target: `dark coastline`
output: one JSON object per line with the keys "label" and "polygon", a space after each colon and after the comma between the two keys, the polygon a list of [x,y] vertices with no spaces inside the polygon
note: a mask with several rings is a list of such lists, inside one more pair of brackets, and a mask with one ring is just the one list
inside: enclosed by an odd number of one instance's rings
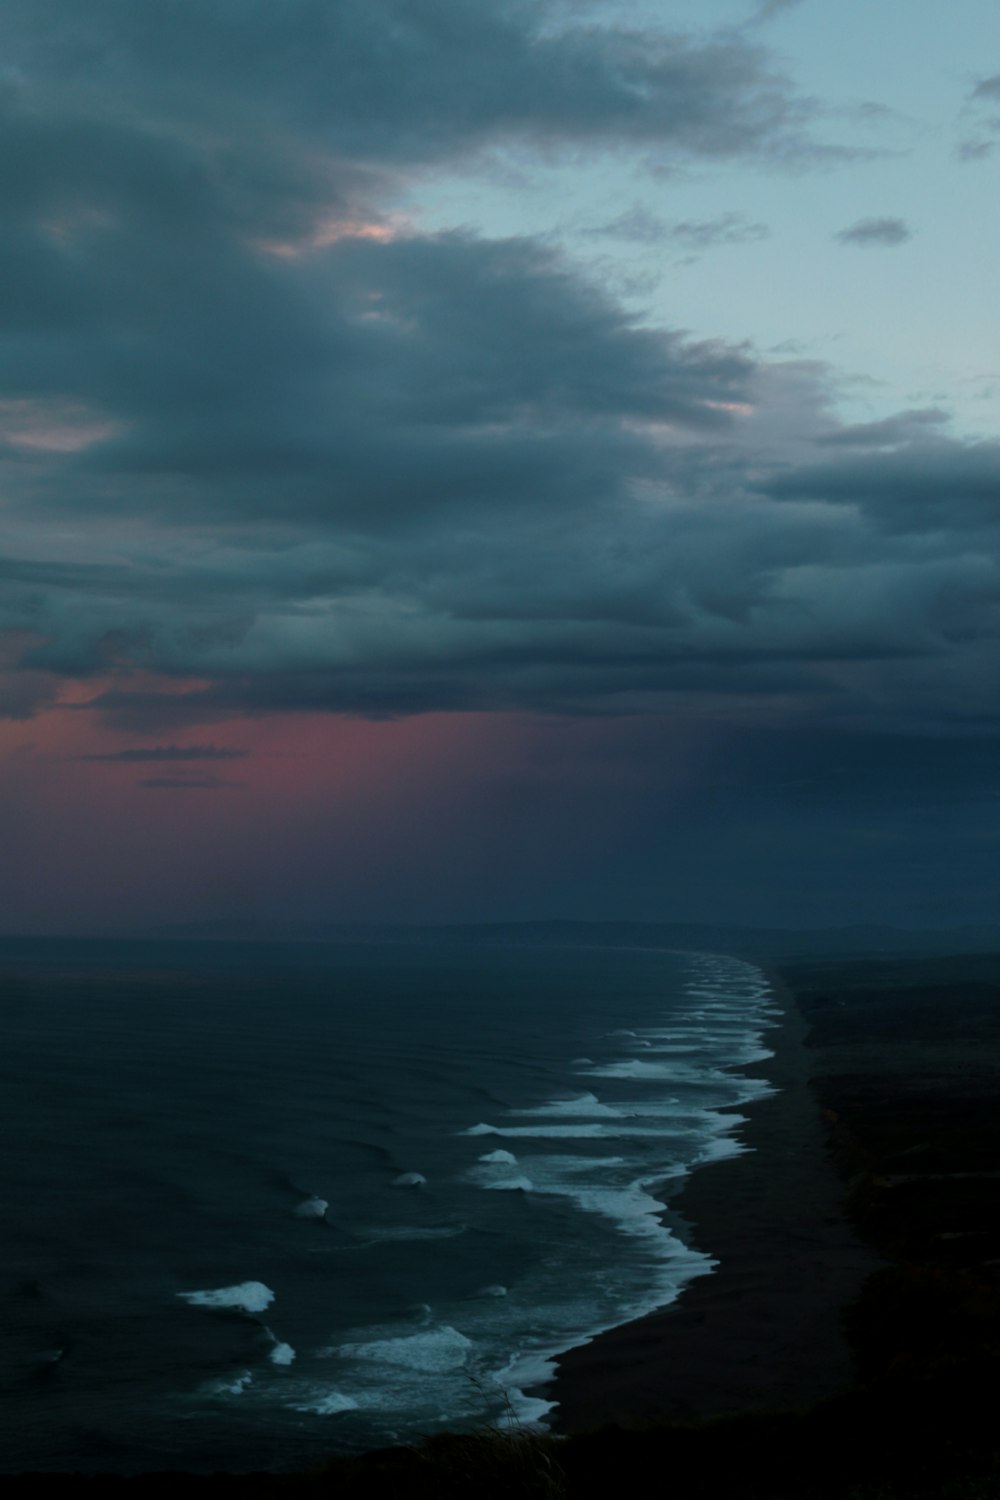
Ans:
{"label": "dark coastline", "polygon": [[583,1431],[611,1422],[629,1425],[646,1421],[695,1418],[731,1411],[797,1408],[837,1393],[851,1384],[852,1363],[840,1314],[881,1261],[859,1241],[843,1217],[844,1188],[829,1155],[820,1107],[809,1083],[815,1059],[806,1045],[807,1024],[777,972],[766,971],[782,1013],[781,1026],[765,1034],[774,1057],[744,1070],[776,1085],[776,1095],[739,1108],[748,1118],[740,1133],[748,1152],[698,1169],[671,1201],[666,1220],[690,1243],[719,1261],[716,1271],[689,1284],[676,1303],[631,1323],[614,1328],[560,1357],[548,1396],[559,1403],[551,1424],[559,1432]]}

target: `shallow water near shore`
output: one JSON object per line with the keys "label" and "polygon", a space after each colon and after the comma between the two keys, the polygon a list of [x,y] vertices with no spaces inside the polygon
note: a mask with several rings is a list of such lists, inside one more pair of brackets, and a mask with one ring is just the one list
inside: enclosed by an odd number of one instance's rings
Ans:
{"label": "shallow water near shore", "polygon": [[527,1393],[547,1377],[555,1354],[669,1301],[714,1262],[684,1245],[663,1220],[662,1203],[690,1170],[739,1151],[740,1106],[769,1092],[739,1068],[765,1059],[776,1010],[759,969],[726,956],[633,950],[136,945],[2,952],[2,1116],[9,1149],[0,1170],[9,1219],[0,1259],[7,1420],[2,1469],[104,1470],[297,1468],[324,1457],[505,1417],[544,1422],[548,1403]]}

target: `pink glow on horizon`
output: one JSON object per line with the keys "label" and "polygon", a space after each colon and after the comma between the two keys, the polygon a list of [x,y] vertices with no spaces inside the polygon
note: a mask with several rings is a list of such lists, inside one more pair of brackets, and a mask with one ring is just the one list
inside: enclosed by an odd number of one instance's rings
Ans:
{"label": "pink glow on horizon", "polygon": [[[515,716],[429,714],[394,720],[372,720],[331,715],[283,713],[261,717],[240,716],[195,726],[123,731],[106,727],[86,706],[110,686],[109,681],[71,684],[55,705],[28,719],[0,719],[0,767],[17,762],[48,795],[57,780],[62,794],[71,791],[93,806],[109,798],[118,809],[168,807],[171,820],[193,815],[203,830],[207,810],[204,797],[158,796],[141,782],[161,775],[194,782],[207,775],[240,785],[254,801],[235,810],[240,819],[260,810],[259,795],[290,813],[298,806],[308,820],[314,802],[340,801],[356,811],[365,802],[382,810],[407,802],[427,784],[446,783],[472,764],[482,768],[503,766],[520,735]],[[165,746],[181,750],[207,746],[247,752],[239,758],[128,761],[88,758]],[[197,684],[173,685],[177,695]]]}
{"label": "pink glow on horizon", "polygon": [[[431,713],[399,719],[370,720],[315,713],[240,715],[190,724],[170,714],[150,728],[114,726],[87,702],[112,687],[138,687],[138,673],[67,688],[59,703],[29,718],[0,720],[0,841],[5,853],[7,887],[0,931],[95,931],[232,916],[266,924],[284,921],[428,921],[504,914],[496,901],[523,901],[527,915],[559,914],[553,903],[568,871],[585,880],[587,866],[613,852],[647,795],[682,803],[700,754],[698,736],[681,726],[650,746],[646,720],[544,717],[521,713]],[[143,694],[166,687],[183,692],[182,685],[150,678]],[[121,751],[142,752],[144,758],[121,760]]]}
{"label": "pink glow on horizon", "polygon": [[[453,840],[456,821],[469,838],[475,822],[463,808],[462,781],[490,770],[502,774],[516,756],[517,724],[491,722],[487,715],[430,715],[386,722],[294,713],[127,733],[107,728],[76,699],[23,720],[0,720],[0,836],[10,872],[17,871],[16,901],[7,901],[0,930],[67,931],[227,914],[265,916],[304,899],[330,909],[329,920],[356,918],[358,905],[398,877],[425,898],[429,882],[409,874],[428,847],[430,865]],[[247,752],[242,758],[91,759],[133,749],[209,747]]]}

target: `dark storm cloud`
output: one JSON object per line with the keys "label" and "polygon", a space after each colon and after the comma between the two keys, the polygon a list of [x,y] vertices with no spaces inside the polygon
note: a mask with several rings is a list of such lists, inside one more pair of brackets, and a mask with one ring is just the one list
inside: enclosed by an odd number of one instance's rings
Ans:
{"label": "dark storm cloud", "polygon": [[[557,28],[537,5],[470,6],[453,0],[362,4],[70,3],[10,0],[0,14],[8,73],[0,98],[0,464],[7,553],[0,561],[0,630],[11,645],[0,685],[2,711],[24,717],[52,702],[61,675],[78,683],[64,713],[99,712],[112,725],[152,735],[245,714],[308,710],[382,716],[465,709],[616,714],[711,703],[768,717],[892,714],[896,709],[923,724],[954,715],[955,653],[963,641],[966,700],[988,701],[996,630],[996,449],[947,439],[936,408],[845,429],[831,416],[834,378],[815,363],[766,364],[750,350],[651,327],[538,242],[415,232],[392,211],[416,175],[487,144],[642,144],[666,155],[807,157],[802,107],[759,51],[734,35],[697,40],[581,25]],[[675,247],[691,253],[760,236],[764,226],[727,215],[666,226]],[[164,746],[121,754],[120,760],[195,760],[192,749]],[[151,777],[166,790],[221,784],[211,777]],[[202,746],[203,761],[237,754]]]}
{"label": "dark storm cloud", "polygon": [[1000,444],[989,442],[974,443],[915,441],[889,451],[879,451],[798,468],[770,479],[765,486],[767,493],[776,498],[812,499],[861,507],[888,530],[950,533],[991,528],[1000,522]]}
{"label": "dark storm cloud", "polygon": [[904,243],[912,237],[912,232],[907,224],[901,219],[887,216],[864,218],[836,233],[833,238],[842,244],[858,246],[862,248],[875,247],[893,247]]}
{"label": "dark storm cloud", "polygon": [[87,754],[77,758],[81,760],[130,764],[150,762],[158,763],[165,762],[216,761],[247,758],[248,750],[210,745],[192,746],[166,745],[122,750],[117,752],[100,754]]}
{"label": "dark storm cloud", "polygon": [[286,0],[281,4],[247,6],[232,0],[174,0],[168,5],[135,5],[129,0],[95,0],[83,11],[71,0],[9,0],[0,19],[0,43],[14,77],[55,83],[65,94],[96,92],[128,110],[138,101],[147,117],[182,117],[194,124],[267,129],[274,118],[349,159],[395,163],[434,159],[507,138],[660,144],[701,155],[800,154],[807,108],[773,69],[766,53],[733,34],[699,39],[656,31],[575,24],[546,27],[548,7],[519,0],[495,0],[487,7],[450,0],[359,0]]}
{"label": "dark storm cloud", "polygon": [[1000,73],[981,79],[974,88],[970,97],[974,100],[1000,101]]}
{"label": "dark storm cloud", "polygon": [[870,448],[897,446],[925,434],[927,428],[941,427],[949,422],[949,414],[941,408],[922,408],[902,412],[881,420],[863,424],[846,425],[816,436],[815,441],[824,446]]}
{"label": "dark storm cloud", "polygon": [[[926,411],[851,430],[828,463],[762,465],[755,424],[774,422],[774,413],[762,398],[745,432],[639,423],[632,440],[644,457],[645,477],[629,486],[621,470],[607,492],[539,487],[528,505],[518,493],[457,511],[429,506],[356,530],[317,514],[273,534],[242,525],[227,545],[198,538],[153,561],[140,537],[126,588],[119,572],[79,568],[14,570],[37,581],[21,600],[37,629],[20,658],[27,671],[97,676],[116,665],[208,680],[206,685],[164,694],[123,680],[88,703],[116,726],[141,733],[211,723],[242,713],[325,711],[383,717],[433,710],[508,709],[617,714],[716,701],[757,705],[765,715],[853,712],[851,702],[894,706],[883,677],[893,673],[916,718],[954,717],[955,647],[969,654],[963,694],[970,704],[993,693],[991,656],[977,657],[974,643],[997,641],[995,454],[989,446],[918,440],[939,425]],[[798,399],[790,420],[814,411],[808,369],[786,376],[782,400]],[[820,442],[843,431],[830,422]]]}
{"label": "dark storm cloud", "polygon": [[616,307],[566,273],[550,256],[523,242],[485,243],[454,236],[370,248],[348,243],[332,252],[315,292],[317,306],[339,302],[316,357],[322,368],[294,410],[289,407],[287,386],[304,362],[294,350],[294,369],[272,361],[274,399],[268,401],[269,430],[265,438],[244,431],[240,393],[239,442],[213,463],[218,434],[191,433],[197,448],[178,455],[185,472],[198,468],[201,436],[212,445],[206,456],[213,485],[233,470],[289,470],[284,504],[313,512],[363,514],[367,523],[450,504],[534,504],[555,490],[604,493],[631,461],[643,468],[643,458],[623,425],[626,420],[658,420],[718,428],[726,420],[720,404],[740,398],[752,365],[740,352],[632,328]]}
{"label": "dark storm cloud", "polygon": [[[429,507],[539,501],[541,493],[608,491],[633,464],[642,472],[643,446],[633,441],[625,420],[668,420],[717,427],[725,420],[723,404],[740,398],[752,364],[738,352],[637,328],[603,295],[571,274],[552,253],[526,241],[486,242],[456,233],[383,244],[348,235],[318,254],[289,259],[247,238],[241,217],[195,173],[161,221],[153,202],[157,161],[145,163],[141,193],[107,164],[81,221],[81,210],[38,188],[28,208],[16,203],[0,246],[0,322],[7,323],[5,351],[0,355],[0,379],[22,409],[7,414],[6,447],[12,486],[32,508],[47,503],[184,519],[278,513],[344,518],[370,527]],[[62,425],[62,452],[44,451],[45,425]],[[61,413],[69,392],[84,408],[76,428]]]}

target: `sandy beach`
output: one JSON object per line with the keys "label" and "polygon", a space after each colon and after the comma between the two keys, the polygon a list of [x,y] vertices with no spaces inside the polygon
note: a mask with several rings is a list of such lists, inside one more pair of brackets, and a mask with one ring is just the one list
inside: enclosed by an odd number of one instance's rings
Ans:
{"label": "sandy beach", "polygon": [[766,1034],[775,1057],[747,1070],[774,1083],[776,1095],[739,1109],[749,1120],[740,1128],[745,1154],[698,1169],[671,1201],[665,1220],[687,1241],[720,1262],[713,1273],[690,1284],[676,1303],[647,1317],[609,1331],[561,1357],[551,1394],[559,1403],[553,1426],[568,1433],[616,1421],[623,1424],[711,1415],[734,1410],[798,1408],[849,1386],[853,1369],[840,1314],[880,1262],[872,1250],[860,1243],[843,1217],[844,1189],[828,1154],[820,1106],[809,1084],[815,1056],[805,1045],[807,1027],[791,995],[776,974],[768,972],[782,1013],[781,1025]]}
{"label": "sandy beach", "polygon": [[1000,958],[991,953],[918,957],[905,954],[777,960],[769,971],[784,1023],[768,1035],[776,1055],[757,1070],[776,1085],[777,1094],[742,1110],[750,1117],[741,1134],[749,1153],[696,1171],[670,1204],[667,1219],[688,1241],[718,1259],[718,1269],[687,1288],[676,1303],[646,1318],[613,1330],[561,1358],[552,1392],[559,1403],[557,1430],[567,1432],[749,1411],[802,1410],[838,1392],[881,1391],[913,1381],[977,1386],[1000,1352],[1000,1118],[996,1108],[1000,1054]]}

